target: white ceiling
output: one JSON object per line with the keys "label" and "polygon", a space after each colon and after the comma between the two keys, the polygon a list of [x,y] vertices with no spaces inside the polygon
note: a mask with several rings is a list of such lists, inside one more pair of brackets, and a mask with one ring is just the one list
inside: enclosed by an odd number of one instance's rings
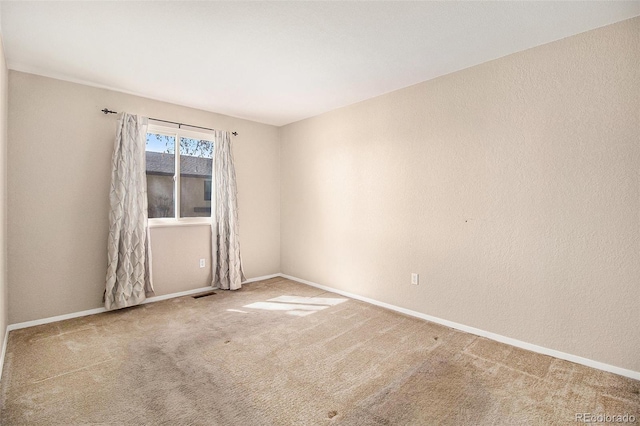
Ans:
{"label": "white ceiling", "polygon": [[640,2],[253,2],[18,2],[2,1],[1,6],[1,25],[8,68],[98,86],[275,125],[283,125],[519,51],[635,16],[640,15]]}

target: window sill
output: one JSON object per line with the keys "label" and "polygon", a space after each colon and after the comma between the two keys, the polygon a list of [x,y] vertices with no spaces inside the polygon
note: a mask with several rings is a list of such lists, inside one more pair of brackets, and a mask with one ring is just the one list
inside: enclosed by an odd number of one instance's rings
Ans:
{"label": "window sill", "polygon": [[197,218],[178,219],[168,218],[164,219],[158,218],[152,219],[148,219],[148,227],[151,228],[174,227],[191,226],[211,226],[211,218],[207,217]]}

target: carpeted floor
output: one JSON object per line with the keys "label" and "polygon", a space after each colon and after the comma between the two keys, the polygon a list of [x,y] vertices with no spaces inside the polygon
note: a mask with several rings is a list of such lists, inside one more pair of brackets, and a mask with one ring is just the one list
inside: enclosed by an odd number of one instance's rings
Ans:
{"label": "carpeted floor", "polygon": [[631,414],[640,419],[640,382],[508,346],[283,279],[278,278],[250,284],[235,292],[217,291],[215,295],[197,299],[186,297],[11,332],[1,385],[1,424],[6,425],[98,424],[145,425],[392,425],[575,424],[575,413]]}

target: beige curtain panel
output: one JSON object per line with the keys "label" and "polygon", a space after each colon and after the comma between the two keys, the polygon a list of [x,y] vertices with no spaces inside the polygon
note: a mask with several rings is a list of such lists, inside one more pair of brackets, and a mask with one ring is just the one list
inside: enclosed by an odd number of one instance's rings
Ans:
{"label": "beige curtain panel", "polygon": [[215,131],[214,152],[214,164],[212,172],[212,271],[213,278],[212,286],[217,288],[234,290],[239,289],[245,278],[242,266],[240,251],[237,200],[237,193],[236,178],[231,147],[230,133],[225,131]]}
{"label": "beige curtain panel", "polygon": [[147,291],[153,291],[149,272],[150,268],[148,252],[147,205],[145,158],[147,118],[123,113],[119,118],[112,162],[112,174],[110,192],[110,223],[108,239],[108,266],[106,278],[105,305],[107,310],[117,309],[139,304],[145,300]]}

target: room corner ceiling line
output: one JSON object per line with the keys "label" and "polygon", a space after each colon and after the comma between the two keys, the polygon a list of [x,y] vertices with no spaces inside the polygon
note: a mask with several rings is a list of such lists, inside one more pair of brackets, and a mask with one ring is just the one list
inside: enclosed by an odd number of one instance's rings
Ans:
{"label": "room corner ceiling line", "polygon": [[285,274],[279,274],[284,278],[299,282],[305,284],[330,292],[338,294],[408,315],[482,337],[530,351],[583,365],[589,367],[608,372],[631,378],[636,380],[640,380],[640,372],[612,365],[552,349],[497,334],[422,313],[383,302],[356,294],[326,286]]}
{"label": "room corner ceiling line", "polygon": [[[149,117],[149,120],[153,120],[154,121],[167,123],[174,124],[178,125],[178,128],[181,128],[182,126],[186,126],[188,127],[201,129],[203,130],[216,131],[216,129],[215,129],[188,124],[177,122]],[[110,110],[107,108],[105,108],[100,111],[102,112],[106,115],[111,114],[116,114],[119,112]],[[234,131],[230,133],[233,135],[237,137],[238,133]]]}

